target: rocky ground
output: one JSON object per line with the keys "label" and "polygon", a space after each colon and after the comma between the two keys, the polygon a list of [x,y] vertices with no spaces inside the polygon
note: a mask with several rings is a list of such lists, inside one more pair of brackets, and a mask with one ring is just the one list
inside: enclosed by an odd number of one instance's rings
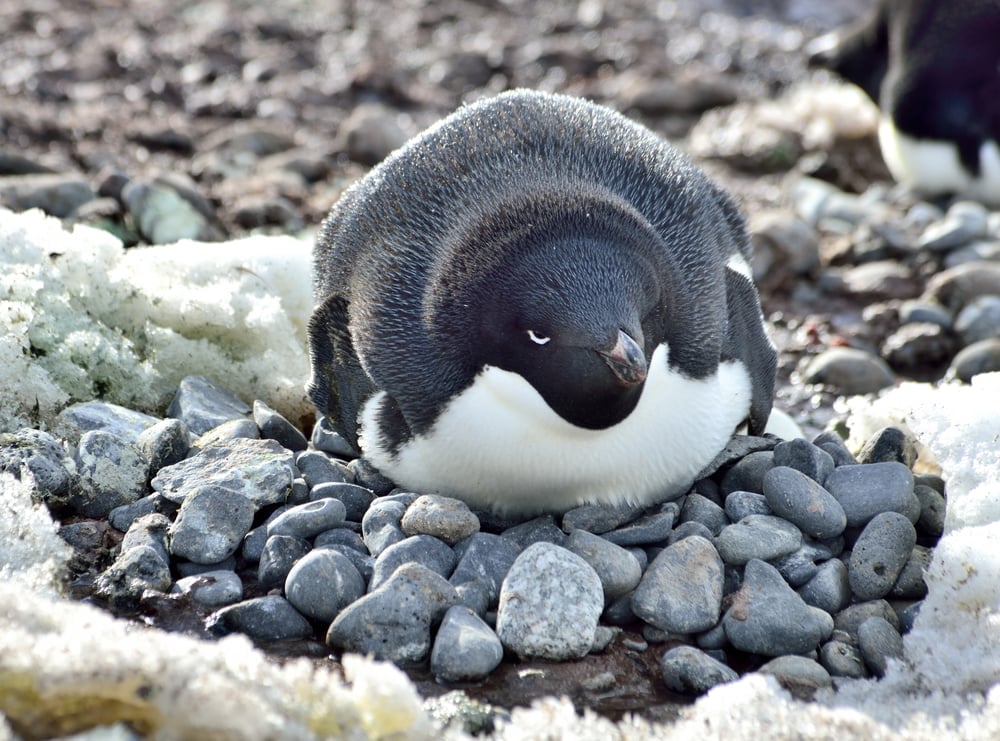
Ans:
{"label": "rocky ground", "polygon": [[[893,188],[879,160],[869,110],[837,88],[830,99],[797,91],[802,83],[824,91],[830,80],[806,67],[806,42],[855,15],[865,2],[703,0],[699,2],[447,2],[318,3],[296,0],[169,3],[164,0],[23,3],[0,0],[0,204],[16,209],[38,207],[65,220],[103,226],[130,244],[168,243],[184,236],[217,241],[253,231],[296,232],[316,225],[346,185],[401,142],[463,101],[519,85],[584,95],[619,108],[684,146],[742,201],[754,235],[762,301],[782,353],[778,396],[808,430],[818,431],[833,415],[833,400],[841,393],[867,393],[908,378],[931,380],[997,366],[1000,346],[1000,216],[974,204],[927,203]],[[647,667],[624,652],[573,663],[526,667],[514,664],[492,678],[487,698],[505,706],[560,691],[612,715],[624,707],[594,677],[609,671],[633,688],[628,706],[670,707],[655,664]]]}

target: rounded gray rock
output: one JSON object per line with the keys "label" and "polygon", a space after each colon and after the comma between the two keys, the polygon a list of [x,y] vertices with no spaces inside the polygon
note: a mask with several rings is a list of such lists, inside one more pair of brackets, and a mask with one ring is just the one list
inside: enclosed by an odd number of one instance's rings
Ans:
{"label": "rounded gray rock", "polygon": [[455,605],[448,609],[435,638],[430,660],[431,672],[438,681],[449,682],[472,682],[484,679],[498,666],[503,657],[503,646],[495,633],[474,611],[462,605]]}
{"label": "rounded gray rock", "polygon": [[70,493],[69,502],[75,512],[86,517],[103,517],[116,507],[134,502],[145,494],[149,467],[148,461],[133,445],[118,436],[102,431],[88,431],[81,438],[74,458],[77,470],[76,485]]}
{"label": "rounded gray rock", "polygon": [[726,497],[724,509],[731,523],[736,523],[751,514],[764,515],[771,515],[772,512],[763,494],[746,491],[738,490],[732,492]]}
{"label": "rounded gray rock", "polygon": [[842,641],[831,640],[822,646],[819,653],[820,662],[832,677],[863,678],[868,675],[862,655],[857,647],[849,643]]}
{"label": "rounded gray rock", "polygon": [[598,575],[584,560],[564,548],[546,543],[536,543],[524,550],[514,562],[501,588],[497,618],[497,633],[504,646],[519,655],[558,660],[581,658],[589,652],[604,604],[603,590]]}
{"label": "rounded gray rock", "polygon": [[326,498],[336,499],[343,503],[345,510],[345,519],[351,521],[360,523],[375,498],[374,493],[369,489],[352,483],[342,482],[326,482],[315,485],[310,491],[309,499],[315,501]]}
{"label": "rounded gray rock", "polygon": [[869,601],[852,604],[838,612],[834,617],[835,630],[842,631],[856,641],[858,637],[858,630],[861,624],[868,618],[873,616],[882,617],[895,628],[899,625],[898,616],[889,603],[883,599]]}
{"label": "rounded gray rock", "polygon": [[479,532],[462,542],[463,550],[449,580],[458,588],[469,582],[481,583],[487,590],[488,605],[493,607],[497,603],[502,583],[521,550],[518,544],[504,536]]}
{"label": "rounded gray rock", "polygon": [[667,688],[678,693],[700,695],[718,685],[737,680],[739,676],[736,671],[698,649],[691,646],[678,646],[665,652],[661,660],[661,675]]}
{"label": "rounded gray rock", "polygon": [[434,495],[424,495],[416,499],[407,509],[401,521],[402,531],[408,535],[430,535],[443,541],[450,546],[480,530],[480,521],[464,501],[452,498]]}
{"label": "rounded gray rock", "polygon": [[642,575],[640,564],[634,555],[627,550],[601,537],[582,530],[574,530],[566,541],[564,547],[584,559],[595,571],[601,580],[606,602],[609,603],[636,588]]}
{"label": "rounded gray rock", "polygon": [[263,438],[275,440],[288,450],[295,451],[306,450],[308,442],[303,433],[293,425],[282,415],[260,400],[255,400],[252,409],[253,420],[257,425]]}
{"label": "rounded gray rock", "polygon": [[297,561],[287,575],[284,585],[285,597],[297,610],[307,617],[327,623],[331,623],[343,608],[361,598],[365,592],[365,581],[348,557],[332,549],[318,549],[308,553]]}
{"label": "rounded gray rock", "polygon": [[224,570],[215,570],[178,579],[171,589],[171,593],[190,595],[191,599],[200,604],[212,608],[217,608],[232,604],[241,600],[243,596],[243,589],[242,580],[234,571]]}
{"label": "rounded gray rock", "polygon": [[1000,296],[988,295],[975,298],[961,310],[956,318],[954,328],[961,338],[962,344],[966,346],[983,340],[1000,337]]}
{"label": "rounded gray rock", "polygon": [[376,557],[388,547],[405,539],[406,536],[401,527],[401,521],[407,506],[401,502],[380,498],[372,503],[362,519],[362,537],[370,553]]}
{"label": "rounded gray rock", "polygon": [[719,554],[728,565],[743,565],[752,559],[769,560],[781,557],[797,550],[802,545],[802,535],[800,530],[793,524],[779,517],[768,515],[750,515],[737,522],[724,528],[714,542]]}
{"label": "rounded gray rock", "polygon": [[152,513],[134,520],[122,539],[120,549],[122,553],[135,547],[144,546],[153,548],[165,563],[170,564],[170,558],[168,544],[168,534],[171,523],[168,517],[160,513]]}
{"label": "rounded gray rock", "polygon": [[866,619],[858,628],[858,647],[866,665],[876,677],[883,677],[887,671],[890,659],[903,659],[903,644],[901,636],[895,627],[882,617],[874,616]]}
{"label": "rounded gray rock", "polygon": [[799,549],[792,553],[770,562],[777,568],[785,580],[793,587],[799,587],[810,581],[818,572],[818,563],[831,558],[832,554],[829,548],[821,544],[811,541],[806,541]]}
{"label": "rounded gray rock", "polygon": [[813,479],[800,471],[786,466],[777,466],[765,474],[763,482],[763,493],[772,512],[796,525],[802,533],[821,540],[832,538],[841,534],[847,526],[847,518],[843,508],[834,496]]}
{"label": "rounded gray rock", "polygon": [[325,531],[340,527],[345,521],[346,510],[342,502],[336,499],[326,498],[306,503],[289,508],[267,525],[268,536],[277,535],[286,535],[307,540]]}
{"label": "rounded gray rock", "polygon": [[357,457],[357,451],[334,429],[332,424],[327,417],[320,417],[313,428],[310,441],[315,449],[340,458],[351,459]]}
{"label": "rounded gray rock", "polygon": [[946,374],[947,378],[954,378],[969,383],[974,376],[983,373],[1000,371],[1000,338],[991,338],[971,344],[959,351],[953,359]]}
{"label": "rounded gray rock", "polygon": [[877,515],[867,524],[854,545],[849,564],[849,580],[853,593],[858,599],[866,601],[881,598],[889,593],[910,557],[916,542],[916,532],[911,522],[903,515],[896,512],[884,512]]}
{"label": "rounded gray rock", "polygon": [[644,515],[622,527],[604,533],[603,537],[615,544],[623,546],[645,545],[664,542],[668,538],[679,513],[679,508],[676,502],[669,502],[660,506],[660,511]]}
{"label": "rounded gray rock", "polygon": [[832,681],[830,673],[819,663],[805,656],[788,655],[774,658],[761,666],[757,671],[762,674],[774,676],[780,684],[795,697],[806,700],[811,699],[818,690],[832,687]]}
{"label": "rounded gray rock", "polygon": [[295,563],[310,551],[309,543],[301,539],[285,535],[270,535],[267,539],[258,564],[258,581],[262,586],[271,587],[284,583]]}
{"label": "rounded gray rock", "polygon": [[120,553],[117,559],[97,579],[95,585],[97,593],[106,598],[119,607],[135,607],[144,591],[149,590],[164,592],[169,590],[172,582],[169,565],[165,563],[158,552],[149,546],[141,545]]}
{"label": "rounded gray rock", "polygon": [[454,551],[445,543],[439,539],[429,535],[418,535],[404,539],[388,547],[379,554],[375,561],[373,574],[369,584],[369,591],[373,591],[386,582],[399,567],[410,562],[419,563],[446,579],[450,576],[456,564],[457,557]]}
{"label": "rounded gray rock", "polygon": [[79,432],[81,436],[87,431],[100,431],[108,433],[133,444],[141,432],[159,421],[158,418],[111,403],[95,400],[70,405],[61,411],[57,418],[57,429],[68,428]]}
{"label": "rounded gray rock", "polygon": [[209,430],[196,438],[191,445],[191,451],[196,452],[237,439],[260,439],[260,431],[253,419],[240,418],[226,421]]}
{"label": "rounded gray rock", "polygon": [[295,464],[310,488],[316,487],[326,483],[351,483],[353,478],[347,467],[341,463],[330,458],[327,454],[313,450],[307,450],[297,454],[295,458]]}
{"label": "rounded gray rock", "polygon": [[254,507],[244,494],[219,486],[209,484],[200,488],[190,490],[170,528],[170,552],[175,556],[199,563],[208,564],[219,562],[234,553],[252,526],[254,513]]}
{"label": "rounded gray rock", "polygon": [[249,416],[251,408],[236,396],[201,376],[188,376],[181,381],[167,412],[167,416],[181,419],[195,436],[199,436],[224,422]]}
{"label": "rounded gray rock", "polygon": [[846,565],[839,559],[834,558],[824,562],[818,566],[816,574],[805,584],[798,591],[804,602],[809,605],[824,610],[833,616],[849,604],[852,597]]}
{"label": "rounded gray rock", "polygon": [[827,478],[825,487],[842,506],[846,515],[848,527],[857,527],[865,525],[876,515],[883,512],[905,512],[910,505],[914,489],[913,474],[906,465],[893,461],[851,466],[838,466]]}
{"label": "rounded gray rock", "polygon": [[567,511],[562,518],[562,528],[567,534],[576,529],[581,529],[599,535],[618,528],[639,518],[643,512],[643,508],[635,505],[623,504],[616,505],[584,505]]}
{"label": "rounded gray rock", "polygon": [[634,614],[645,622],[663,630],[683,634],[697,633],[706,630],[716,624],[720,618],[724,584],[723,563],[712,542],[693,535],[665,548],[648,566],[632,597],[631,605]]}
{"label": "rounded gray rock", "polygon": [[887,364],[879,357],[860,349],[844,347],[834,347],[820,353],[810,361],[803,373],[803,379],[806,383],[827,385],[846,395],[858,395],[872,393],[892,385],[895,381],[895,376]]}
{"label": "rounded gray rock", "polygon": [[911,436],[898,427],[884,427],[869,438],[864,445],[858,455],[858,462],[864,464],[895,461],[901,463],[912,469],[917,457],[915,442]]}
{"label": "rounded gray rock", "polygon": [[307,638],[313,636],[313,630],[307,619],[302,615],[283,597],[276,595],[267,595],[227,606],[213,613],[206,621],[208,628],[217,635],[222,635],[232,632],[240,632],[258,641],[274,641]]}
{"label": "rounded gray rock", "polygon": [[681,508],[679,520],[681,524],[692,521],[699,522],[707,527],[711,532],[713,536],[717,535],[729,522],[724,509],[710,499],[693,492],[686,497]]}
{"label": "rounded gray rock", "polygon": [[835,462],[830,453],[802,438],[796,438],[776,444],[774,451],[774,466],[779,467],[790,467],[804,474],[821,486],[835,466]]}
{"label": "rounded gray rock", "polygon": [[665,545],[669,546],[683,539],[697,535],[706,539],[711,542],[714,537],[712,532],[701,522],[689,521],[679,525],[672,530]]}
{"label": "rounded gray rock", "polygon": [[946,512],[946,499],[938,490],[926,485],[918,484],[914,488],[914,493],[920,505],[921,511],[916,524],[920,532],[933,537],[939,537],[943,534]]}
{"label": "rounded gray rock", "polygon": [[190,448],[191,438],[188,428],[180,419],[166,418],[147,428],[140,433],[136,440],[136,448],[141,452],[148,462],[150,471],[155,472],[166,466],[179,462],[185,458]]}
{"label": "rounded gray rock", "polygon": [[555,523],[553,515],[543,515],[503,530],[502,535],[505,539],[515,542],[522,550],[535,542],[548,542],[560,546],[564,545],[567,535]]}
{"label": "rounded gray rock", "polygon": [[774,455],[773,450],[763,450],[750,453],[738,461],[724,474],[720,484],[721,493],[726,496],[735,491],[748,491],[756,493],[763,493],[762,485],[764,474],[774,466]]}

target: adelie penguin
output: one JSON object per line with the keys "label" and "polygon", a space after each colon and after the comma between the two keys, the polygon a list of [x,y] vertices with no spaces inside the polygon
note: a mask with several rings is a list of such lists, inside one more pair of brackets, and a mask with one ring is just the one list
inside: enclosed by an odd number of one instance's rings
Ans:
{"label": "adelie penguin", "polygon": [[309,393],[320,412],[384,474],[408,490],[454,496],[476,506],[509,513],[559,512],[584,503],[648,503],[679,496],[741,426],[760,434],[771,412],[777,354],[767,336],[749,265],[750,247],[743,220],[732,200],[680,153],[648,130],[609,109],[568,97],[517,90],[464,107],[406,144],[346,192],[321,227],[315,250],[316,307],[309,326],[313,372]]}
{"label": "adelie penguin", "polygon": [[863,89],[880,108],[879,145],[886,163],[895,180],[924,195],[956,194],[1000,206],[1000,0],[878,0],[871,14],[845,31],[816,39],[812,63],[830,68]]}

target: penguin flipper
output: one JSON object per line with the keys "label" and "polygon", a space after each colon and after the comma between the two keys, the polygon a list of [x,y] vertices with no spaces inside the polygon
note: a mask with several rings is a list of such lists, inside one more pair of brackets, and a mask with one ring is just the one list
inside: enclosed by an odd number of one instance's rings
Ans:
{"label": "penguin flipper", "polygon": [[748,418],[748,432],[752,435],[763,435],[773,406],[777,356],[777,351],[766,334],[756,290],[750,278],[731,268],[725,268],[728,322],[726,339],[723,348],[723,360],[735,360],[744,364],[750,377],[752,394]]}
{"label": "penguin flipper", "polygon": [[365,400],[378,390],[362,368],[351,339],[349,328],[348,301],[338,294],[330,294],[313,312],[308,325],[312,373],[307,389],[309,396],[319,411],[327,417],[338,432],[358,450],[358,413]]}

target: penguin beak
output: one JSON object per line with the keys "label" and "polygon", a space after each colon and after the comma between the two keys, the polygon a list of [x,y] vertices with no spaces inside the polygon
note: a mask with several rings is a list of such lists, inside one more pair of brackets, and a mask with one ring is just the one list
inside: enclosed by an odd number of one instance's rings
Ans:
{"label": "penguin beak", "polygon": [[610,350],[597,350],[619,381],[626,386],[633,386],[643,382],[647,374],[647,363],[642,350],[633,338],[623,331],[619,330],[616,343]]}

